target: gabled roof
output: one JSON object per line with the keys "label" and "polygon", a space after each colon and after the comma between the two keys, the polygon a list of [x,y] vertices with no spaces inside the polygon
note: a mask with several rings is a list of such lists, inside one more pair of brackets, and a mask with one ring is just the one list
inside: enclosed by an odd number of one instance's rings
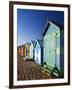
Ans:
{"label": "gabled roof", "polygon": [[28,42],[26,42],[25,46],[29,46],[31,44]]}
{"label": "gabled roof", "polygon": [[61,24],[53,21],[49,21],[49,23],[51,23],[55,25],[61,29],[62,30],[63,29],[64,31],[64,25]]}
{"label": "gabled roof", "polygon": [[34,47],[36,41],[32,40],[32,41],[29,42],[32,43]]}
{"label": "gabled roof", "polygon": [[40,47],[43,47],[43,40],[36,40],[36,42],[34,48],[36,46],[37,42],[39,43]]}
{"label": "gabled roof", "polygon": [[49,21],[46,25],[45,30],[43,34],[44,37],[50,25],[53,24],[58,27],[59,27],[61,31],[64,30],[64,25],[62,25],[58,23],[53,21]]}

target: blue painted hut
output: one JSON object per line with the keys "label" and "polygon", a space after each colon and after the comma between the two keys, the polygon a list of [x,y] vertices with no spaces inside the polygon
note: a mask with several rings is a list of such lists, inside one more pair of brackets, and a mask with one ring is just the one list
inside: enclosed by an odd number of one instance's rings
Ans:
{"label": "blue painted hut", "polygon": [[36,40],[36,42],[34,48],[34,58],[35,62],[41,65],[43,62],[43,40]]}
{"label": "blue painted hut", "polygon": [[46,61],[46,64],[50,67],[48,68],[52,68],[57,67],[58,70],[63,73],[64,69],[64,26],[59,24],[58,23],[49,21],[46,26],[45,29],[44,34],[43,32],[44,42],[44,52],[43,50],[44,57],[43,58],[45,63]]}

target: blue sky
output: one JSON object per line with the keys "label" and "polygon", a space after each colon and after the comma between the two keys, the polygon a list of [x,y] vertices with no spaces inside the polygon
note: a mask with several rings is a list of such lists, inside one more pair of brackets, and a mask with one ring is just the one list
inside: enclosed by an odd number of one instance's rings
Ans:
{"label": "blue sky", "polygon": [[25,43],[30,41],[31,40],[41,39],[42,37],[42,35],[44,31],[45,26],[47,22],[47,21],[51,20],[60,24],[64,24],[64,12],[62,11],[53,11],[39,10],[35,10],[21,9],[17,9],[17,45],[21,45]]}

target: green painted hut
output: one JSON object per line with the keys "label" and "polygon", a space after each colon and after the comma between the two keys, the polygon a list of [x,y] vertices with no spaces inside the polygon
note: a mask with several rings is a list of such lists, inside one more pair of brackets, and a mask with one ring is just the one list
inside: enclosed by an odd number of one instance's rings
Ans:
{"label": "green painted hut", "polygon": [[51,69],[53,70],[55,68],[61,73],[62,73],[61,77],[62,77],[65,75],[63,74],[64,70],[64,26],[59,24],[58,23],[49,21],[46,26],[45,29],[44,33],[43,34],[44,40],[43,38],[44,42],[44,45],[43,56],[44,54],[43,58],[43,62],[46,62],[47,66]]}

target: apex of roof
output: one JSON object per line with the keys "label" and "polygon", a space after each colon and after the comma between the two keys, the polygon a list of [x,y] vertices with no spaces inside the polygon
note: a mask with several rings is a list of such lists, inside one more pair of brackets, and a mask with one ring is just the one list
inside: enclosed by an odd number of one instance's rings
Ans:
{"label": "apex of roof", "polygon": [[61,31],[64,30],[64,25],[58,23],[53,21],[48,21],[48,23],[46,25],[45,30],[43,34],[43,37],[45,35],[50,25],[52,24],[60,28]]}
{"label": "apex of roof", "polygon": [[31,40],[30,43],[32,43],[34,46],[36,41],[32,40]]}
{"label": "apex of roof", "polygon": [[41,40],[37,39],[34,47],[36,46],[37,42],[39,43],[40,47],[43,47],[43,40]]}

